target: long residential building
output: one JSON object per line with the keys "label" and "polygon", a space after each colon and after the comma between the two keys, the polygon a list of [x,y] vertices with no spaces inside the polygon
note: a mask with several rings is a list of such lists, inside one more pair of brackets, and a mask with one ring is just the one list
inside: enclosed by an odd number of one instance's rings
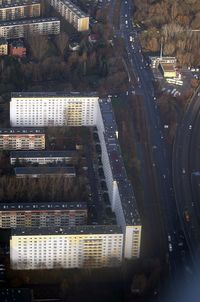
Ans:
{"label": "long residential building", "polygon": [[0,21],[10,20],[28,18],[35,17],[39,17],[40,15],[40,2],[37,0],[31,0],[31,1],[27,3],[26,1],[17,2],[8,4],[4,4],[0,5]]}
{"label": "long residential building", "polygon": [[0,203],[0,228],[13,228],[24,227],[28,228],[49,227],[64,227],[78,225],[82,225],[87,224],[87,204],[84,202],[70,202],[60,203],[62,202],[42,203],[38,202],[36,203]]}
{"label": "long residential building", "polygon": [[61,177],[59,176],[66,177],[75,177],[76,175],[75,169],[73,166],[57,167],[48,167],[45,166],[41,167],[18,167],[14,168],[16,177],[19,178],[23,178],[28,177],[33,178],[50,177]]}
{"label": "long residential building", "polygon": [[98,97],[94,94],[86,94],[85,96],[78,93],[51,93],[39,92],[38,93],[24,92],[16,93],[12,93],[10,105],[10,121],[12,126],[22,127],[26,125],[27,127],[36,126],[86,126],[95,125],[96,121],[96,110],[98,103]]}
{"label": "long residential building", "polygon": [[93,268],[117,266],[121,263],[123,250],[123,234],[121,228],[117,226],[73,226],[75,227],[53,228],[22,228],[12,229],[11,233],[10,248],[11,267],[14,269],[25,269],[64,268]]}
{"label": "long residential building", "polygon": [[[98,131],[102,152],[101,157],[112,210],[116,215],[118,227],[122,228],[123,236],[123,258],[130,259],[140,257],[141,231],[141,223],[134,194],[131,183],[128,179],[124,165],[118,140],[118,132],[110,99],[100,99],[94,94],[82,95],[78,93],[65,94],[61,93],[22,93],[13,93],[10,105],[10,120],[12,125],[31,126],[63,125],[78,126],[96,126]],[[96,226],[91,229],[95,233],[90,233],[91,238],[94,238],[99,226]],[[23,233],[19,231],[17,240],[23,240]],[[74,241],[77,238],[78,230],[74,237]],[[30,268],[26,262],[25,268]],[[81,263],[74,263],[75,267]],[[53,267],[50,262],[48,267]],[[33,235],[29,234],[30,240]],[[83,256],[79,250],[80,257]],[[17,246],[14,251],[17,253]],[[90,229],[86,227],[85,231]],[[108,227],[113,230],[112,226]],[[14,255],[12,251],[11,256]],[[37,110],[37,116],[35,113]],[[68,236],[67,232],[65,235]]]}
{"label": "long residential building", "polygon": [[10,21],[1,21],[0,24],[0,37],[3,37],[7,39],[16,38],[22,38],[29,34],[48,35],[56,35],[60,33],[60,20],[57,18],[50,17],[52,18],[45,18],[29,19]]}
{"label": "long residential building", "polygon": [[85,31],[89,30],[89,16],[84,13],[81,9],[72,2],[69,0],[50,0],[50,4],[70,23],[78,30],[76,31]]}
{"label": "long residential building", "polygon": [[3,150],[40,150],[45,149],[45,132],[43,128],[26,128],[22,127],[24,128],[0,128],[0,149]]}
{"label": "long residential building", "polygon": [[76,162],[76,161],[78,157],[78,153],[76,150],[70,151],[49,151],[43,150],[45,151],[11,151],[10,154],[10,162],[12,165],[16,164],[16,160],[20,163],[29,163],[34,164],[36,163],[40,165],[45,165],[51,163],[60,163],[64,162],[67,163],[72,162],[70,163]]}

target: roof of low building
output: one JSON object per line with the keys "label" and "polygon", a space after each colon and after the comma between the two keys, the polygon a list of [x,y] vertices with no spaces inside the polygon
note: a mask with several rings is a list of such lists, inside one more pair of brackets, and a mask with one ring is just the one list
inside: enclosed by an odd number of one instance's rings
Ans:
{"label": "roof of low building", "polygon": [[44,211],[44,210],[48,211],[61,210],[59,211],[70,210],[86,210],[87,208],[87,203],[85,202],[43,202],[41,203],[37,201],[38,202],[26,203],[22,203],[18,202],[12,203],[0,203],[0,211]]}
{"label": "roof of low building", "polygon": [[10,153],[10,157],[13,158],[53,158],[62,157],[60,158],[67,157],[76,157],[78,156],[78,152],[76,150],[60,151],[45,151],[47,150],[41,151],[37,151],[31,150],[23,151],[19,150],[21,151],[11,151]]}
{"label": "roof of low building", "polygon": [[14,168],[16,176],[17,175],[38,175],[36,174],[41,175],[45,174],[48,175],[61,174],[66,175],[71,174],[75,174],[75,169],[73,166],[57,167],[37,166],[39,167],[18,167]]}
{"label": "roof of low building", "polygon": [[28,128],[22,127],[15,128],[17,127],[13,128],[0,128],[0,135],[3,134],[32,134],[43,134],[45,133],[45,129],[44,128],[36,127],[37,128],[31,127]]}
{"label": "roof of low building", "polygon": [[26,288],[0,288],[0,301],[5,302],[29,302],[33,301],[32,296],[32,292],[30,289]]}

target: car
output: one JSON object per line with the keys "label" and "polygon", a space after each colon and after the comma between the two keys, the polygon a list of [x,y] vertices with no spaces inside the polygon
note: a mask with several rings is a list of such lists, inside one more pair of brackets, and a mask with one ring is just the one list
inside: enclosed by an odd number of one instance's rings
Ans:
{"label": "car", "polygon": [[164,173],[163,176],[164,180],[166,177],[166,175]]}
{"label": "car", "polygon": [[168,125],[164,125],[164,128],[167,129],[170,127]]}
{"label": "car", "polygon": [[192,130],[192,125],[189,125],[189,130]]}
{"label": "car", "polygon": [[169,246],[169,252],[172,252],[173,251],[172,244],[170,242],[168,246]]}
{"label": "car", "polygon": [[182,169],[182,173],[185,174],[186,172],[186,171],[183,167]]}
{"label": "car", "polygon": [[171,242],[171,237],[168,233],[168,241]]}

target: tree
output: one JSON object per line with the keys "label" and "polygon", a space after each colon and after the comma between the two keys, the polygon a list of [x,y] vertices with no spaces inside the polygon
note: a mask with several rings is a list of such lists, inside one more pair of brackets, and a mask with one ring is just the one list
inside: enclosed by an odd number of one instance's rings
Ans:
{"label": "tree", "polygon": [[69,38],[68,36],[65,32],[61,32],[56,38],[55,40],[57,48],[58,48],[62,56],[64,56],[65,50],[67,46]]}
{"label": "tree", "polygon": [[46,36],[34,35],[29,35],[28,38],[28,43],[30,47],[31,52],[34,58],[37,60],[41,61],[44,57],[48,49],[48,38]]}

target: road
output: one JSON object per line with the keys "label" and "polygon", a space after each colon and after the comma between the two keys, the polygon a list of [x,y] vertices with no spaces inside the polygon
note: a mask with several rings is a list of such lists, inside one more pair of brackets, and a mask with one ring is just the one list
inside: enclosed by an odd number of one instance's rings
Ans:
{"label": "road", "polygon": [[191,173],[200,171],[199,153],[200,131],[199,133],[200,125],[200,87],[193,96],[189,104],[188,105],[181,123],[178,128],[175,140],[173,154],[173,176],[176,199],[179,216],[191,254],[192,257],[195,263],[199,261],[200,251],[200,207],[199,200],[196,200],[196,196],[193,188],[195,184],[193,183],[194,179]]}
{"label": "road", "polygon": [[[120,30],[114,33],[124,39],[127,54],[123,58],[128,69],[129,83],[129,88],[125,97],[136,93],[142,96],[141,107],[141,114],[143,115],[144,127],[148,137],[145,137],[145,142],[139,146],[143,155],[143,161],[141,161],[141,174],[143,175],[144,203],[144,207],[148,213],[149,224],[155,232],[157,227],[156,222],[159,214],[162,220],[160,227],[163,227],[163,234],[165,245],[165,251],[168,256],[171,275],[174,276],[178,273],[181,265],[181,256],[179,232],[180,227],[177,217],[177,212],[172,179],[172,172],[171,161],[163,133],[163,129],[161,125],[159,110],[156,100],[153,83],[154,80],[153,75],[143,55],[138,35],[138,29],[134,27],[132,23],[133,9],[133,4],[131,0],[122,1],[120,16]],[[156,249],[156,238],[154,238],[155,246]],[[114,0],[111,7],[114,7]],[[137,83],[135,85],[135,78]],[[156,208],[157,213],[154,212]]]}

